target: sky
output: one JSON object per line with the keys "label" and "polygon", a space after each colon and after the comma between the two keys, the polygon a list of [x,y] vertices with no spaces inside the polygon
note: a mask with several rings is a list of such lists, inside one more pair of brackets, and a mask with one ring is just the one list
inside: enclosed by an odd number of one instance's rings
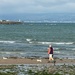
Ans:
{"label": "sky", "polygon": [[0,14],[12,14],[27,13],[75,13],[75,0],[0,0]]}

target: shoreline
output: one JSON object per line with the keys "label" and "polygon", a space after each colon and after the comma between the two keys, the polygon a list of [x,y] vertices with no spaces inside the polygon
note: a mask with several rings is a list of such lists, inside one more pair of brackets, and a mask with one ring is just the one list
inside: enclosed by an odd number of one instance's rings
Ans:
{"label": "shoreline", "polygon": [[[32,58],[34,59],[30,58],[5,58],[1,59],[0,57],[0,64],[3,64],[1,65],[6,64],[53,64],[54,65],[54,63],[52,62],[48,63],[48,59],[42,58],[43,59],[37,58]],[[56,62],[55,65],[59,64],[57,65],[62,64],[75,64],[75,59],[55,59]]]}

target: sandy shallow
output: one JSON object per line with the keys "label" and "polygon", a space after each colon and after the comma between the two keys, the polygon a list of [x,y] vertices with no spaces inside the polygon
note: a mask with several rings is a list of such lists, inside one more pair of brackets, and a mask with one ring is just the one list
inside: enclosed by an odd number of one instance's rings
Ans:
{"label": "sandy shallow", "polygon": [[[48,63],[48,59],[43,59],[45,58],[41,59],[36,59],[24,58],[0,58],[0,64],[53,64],[55,63],[53,62]],[[75,59],[55,59],[56,63],[55,64],[75,64]]]}

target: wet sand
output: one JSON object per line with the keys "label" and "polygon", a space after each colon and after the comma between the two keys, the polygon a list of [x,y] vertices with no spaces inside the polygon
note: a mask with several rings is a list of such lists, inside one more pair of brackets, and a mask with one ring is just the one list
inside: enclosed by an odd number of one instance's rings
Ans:
{"label": "wet sand", "polygon": [[[25,58],[5,58],[1,59],[0,57],[0,64],[54,64],[53,62],[48,63],[48,59],[37,59]],[[66,63],[71,64],[75,64],[75,59],[55,59],[56,63],[55,64],[68,64]]]}

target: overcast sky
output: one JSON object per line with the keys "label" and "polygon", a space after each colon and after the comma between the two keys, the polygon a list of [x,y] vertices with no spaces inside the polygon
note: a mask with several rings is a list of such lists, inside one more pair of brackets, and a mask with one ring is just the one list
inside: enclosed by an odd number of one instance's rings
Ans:
{"label": "overcast sky", "polygon": [[9,14],[14,13],[75,13],[75,0],[0,0],[0,14],[8,14],[11,13]]}

